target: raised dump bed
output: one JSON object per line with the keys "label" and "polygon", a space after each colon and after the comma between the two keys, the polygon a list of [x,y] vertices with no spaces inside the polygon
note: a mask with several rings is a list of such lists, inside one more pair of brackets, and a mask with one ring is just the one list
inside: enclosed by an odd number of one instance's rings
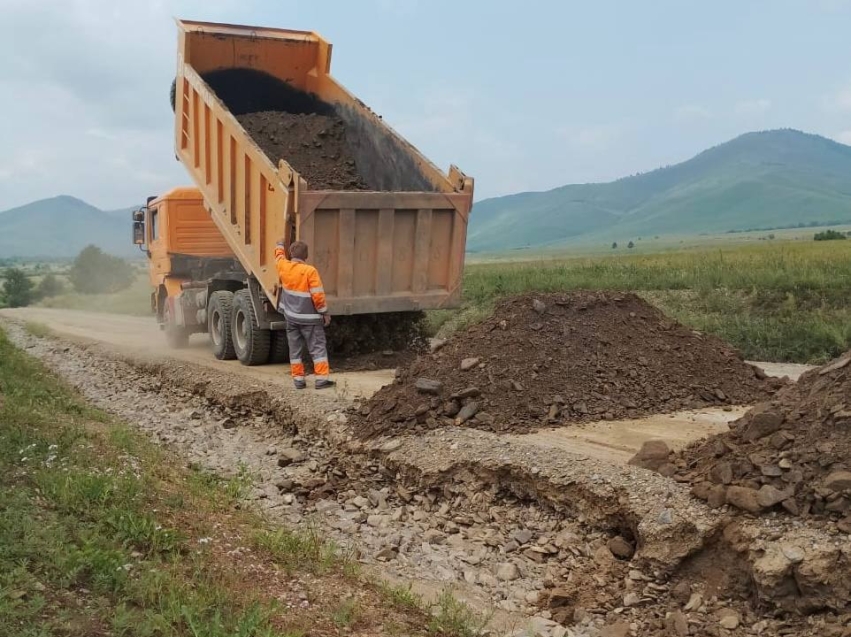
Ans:
{"label": "raised dump bed", "polygon": [[213,219],[250,278],[255,279],[273,309],[277,301],[277,278],[274,262],[274,244],[279,237],[305,240],[311,247],[311,260],[322,274],[331,314],[370,314],[456,306],[459,302],[468,216],[472,205],[473,181],[453,166],[445,175],[330,75],[331,45],[313,32],[180,21],[175,100],[177,153],[201,191]]}

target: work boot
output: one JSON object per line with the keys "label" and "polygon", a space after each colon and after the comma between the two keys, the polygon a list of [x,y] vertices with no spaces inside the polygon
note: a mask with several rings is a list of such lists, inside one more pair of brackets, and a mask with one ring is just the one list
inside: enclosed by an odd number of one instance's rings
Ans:
{"label": "work boot", "polygon": [[295,389],[299,390],[307,388],[306,387],[306,381],[302,379],[297,379],[293,381]]}
{"label": "work boot", "polygon": [[315,389],[319,390],[320,389],[332,388],[336,385],[335,381],[330,380],[326,379],[317,380],[315,384]]}

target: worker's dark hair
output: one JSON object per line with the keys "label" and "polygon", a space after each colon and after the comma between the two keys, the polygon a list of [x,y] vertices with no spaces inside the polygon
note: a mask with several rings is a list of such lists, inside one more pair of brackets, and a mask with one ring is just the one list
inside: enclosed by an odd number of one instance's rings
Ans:
{"label": "worker's dark hair", "polygon": [[290,245],[289,252],[289,257],[293,259],[299,259],[303,260],[307,259],[308,255],[308,247],[306,243],[302,241],[295,241]]}

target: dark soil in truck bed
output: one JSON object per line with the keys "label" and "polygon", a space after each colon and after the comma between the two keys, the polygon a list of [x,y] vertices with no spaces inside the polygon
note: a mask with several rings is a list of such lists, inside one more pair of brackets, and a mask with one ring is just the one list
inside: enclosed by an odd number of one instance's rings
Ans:
{"label": "dark soil in truck bed", "polygon": [[203,78],[261,149],[276,164],[282,158],[306,179],[310,190],[372,190],[358,169],[351,137],[342,119],[338,117],[332,106],[267,74],[249,69],[226,69],[205,74]]}
{"label": "dark soil in truck bed", "polygon": [[264,111],[237,116],[238,121],[268,157],[275,163],[282,158],[306,179],[310,190],[336,190],[357,191],[370,190],[369,186],[359,174],[347,140],[345,124],[337,117],[315,114],[296,114],[279,111]]}

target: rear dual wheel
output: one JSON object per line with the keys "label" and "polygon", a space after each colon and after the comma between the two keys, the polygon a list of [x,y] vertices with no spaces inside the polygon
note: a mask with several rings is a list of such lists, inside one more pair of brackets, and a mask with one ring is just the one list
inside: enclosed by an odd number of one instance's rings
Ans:
{"label": "rear dual wheel", "polygon": [[210,297],[209,306],[208,329],[211,340],[213,352],[216,358],[220,360],[233,360],[236,356],[231,331],[233,298],[235,294],[226,290],[221,290],[213,293]]}
{"label": "rear dual wheel", "polygon": [[242,364],[249,366],[264,364],[269,361],[272,335],[271,330],[259,328],[256,314],[248,290],[244,289],[237,292],[233,295],[232,328],[233,344],[236,356]]}

